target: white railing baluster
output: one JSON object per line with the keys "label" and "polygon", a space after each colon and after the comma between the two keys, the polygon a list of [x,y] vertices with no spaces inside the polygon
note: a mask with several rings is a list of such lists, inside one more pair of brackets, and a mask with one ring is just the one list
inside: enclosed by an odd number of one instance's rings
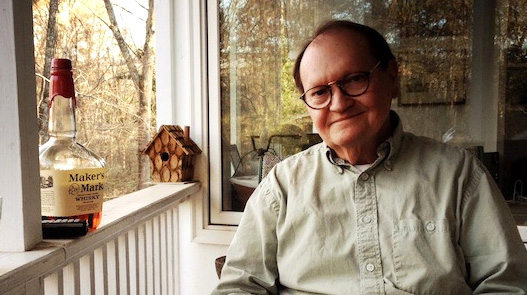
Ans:
{"label": "white railing baluster", "polygon": [[173,265],[174,257],[173,253],[174,249],[173,245],[174,233],[173,220],[175,216],[172,210],[167,211],[166,234],[167,232],[166,239],[166,254],[167,262],[166,264],[167,268],[166,272],[167,272],[166,278],[167,294],[174,294],[174,287],[173,283],[174,277]]}
{"label": "white railing baluster", "polygon": [[79,293],[75,293],[75,272],[74,265],[72,262],[63,268],[63,288],[64,294],[77,294]]}
{"label": "white railing baluster", "polygon": [[122,234],[124,235],[119,236],[116,242],[117,273],[118,281],[118,286],[119,294],[125,295],[129,295],[128,284],[128,273],[127,268],[128,264],[127,258],[128,254],[128,246],[126,236],[126,234]]}
{"label": "white railing baluster", "polygon": [[154,252],[153,229],[153,220],[149,220],[147,223],[145,228],[146,232],[146,237],[145,241],[146,249],[145,255],[146,254],[147,288],[147,294],[154,294],[155,287],[154,286]]}
{"label": "white railing baluster", "polygon": [[78,294],[84,295],[88,295],[92,294],[92,286],[91,282],[93,277],[93,270],[91,266],[90,257],[92,255],[86,255],[79,259],[79,273],[78,271],[79,279],[79,287],[80,293]]}
{"label": "white railing baluster", "polygon": [[58,287],[59,283],[57,282],[59,281],[58,277],[58,273],[55,272],[48,276],[44,279],[44,293],[48,295],[57,295],[59,294]]}
{"label": "white railing baluster", "polygon": [[128,241],[129,248],[129,252],[127,254],[127,260],[128,284],[129,294],[133,295],[137,295],[137,242],[136,238],[137,228],[128,232],[126,236]]}
{"label": "white railing baluster", "polygon": [[105,280],[104,259],[103,250],[104,246],[98,248],[94,250],[93,254],[94,278],[94,288],[95,294],[107,294],[107,287],[105,287]]}
{"label": "white railing baluster", "polygon": [[179,253],[180,255],[179,234],[179,208],[175,206],[172,210],[173,214],[172,226],[174,230],[172,233],[173,237],[171,245],[173,251],[172,268],[173,272],[172,279],[171,283],[173,284],[173,294],[180,294],[180,267],[179,269],[180,258]]}
{"label": "white railing baluster", "polygon": [[73,284],[74,294],[80,294],[80,283],[81,279],[80,272],[80,258],[79,260],[75,260],[72,262],[73,268]]}
{"label": "white railing baluster", "polygon": [[165,212],[159,216],[159,224],[160,224],[159,228],[160,238],[160,279],[162,283],[161,286],[160,294],[167,295],[167,290],[166,286],[167,278],[167,246],[166,248],[167,242],[167,229],[166,227],[168,215],[167,212]]}
{"label": "white railing baluster", "polygon": [[153,224],[152,232],[153,236],[152,240],[153,254],[152,260],[153,264],[153,276],[154,294],[156,295],[160,295],[160,273],[159,260],[160,262],[159,255],[159,216],[156,216],[153,220],[152,224]]}
{"label": "white railing baluster", "polygon": [[124,285],[126,289],[126,294],[129,295],[131,294],[131,290],[130,286],[131,282],[131,272],[130,268],[131,260],[131,251],[133,251],[133,246],[132,248],[130,247],[129,238],[129,232],[126,233],[122,235],[126,251],[123,253],[124,265],[124,270],[126,274],[126,281]]}
{"label": "white railing baluster", "polygon": [[138,240],[138,269],[137,267],[138,275],[138,294],[147,294],[146,273],[147,273],[146,268],[146,224],[144,224],[138,227],[138,232],[137,236]]}
{"label": "white railing baluster", "polygon": [[168,294],[179,294],[179,289],[176,289],[177,283],[177,278],[176,265],[178,249],[177,240],[178,236],[177,225],[178,216],[177,213],[177,209],[173,208],[174,209],[167,211],[170,217],[167,223],[167,257],[168,261],[167,265],[168,269],[167,274],[167,280]]}
{"label": "white railing baluster", "polygon": [[107,294],[117,294],[117,279],[118,279],[116,275],[117,269],[115,254],[115,241],[112,240],[106,244],[105,250],[106,250],[105,254],[105,258],[106,266],[104,271],[105,275],[105,279],[108,285]]}

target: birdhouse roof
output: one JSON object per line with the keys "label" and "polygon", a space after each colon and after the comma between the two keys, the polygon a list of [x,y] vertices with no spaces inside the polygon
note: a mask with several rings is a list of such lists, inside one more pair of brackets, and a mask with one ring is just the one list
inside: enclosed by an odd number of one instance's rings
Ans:
{"label": "birdhouse roof", "polygon": [[[176,125],[161,125],[157,133],[148,144],[145,149],[143,153],[147,153],[149,149],[153,147],[154,142],[156,138],[160,136],[163,131],[167,132],[169,136],[173,138],[178,146],[183,150],[186,155],[190,155],[201,154],[202,151],[190,137],[190,134],[185,134],[185,130],[183,130],[180,126]],[[189,129],[186,127],[187,133]]]}

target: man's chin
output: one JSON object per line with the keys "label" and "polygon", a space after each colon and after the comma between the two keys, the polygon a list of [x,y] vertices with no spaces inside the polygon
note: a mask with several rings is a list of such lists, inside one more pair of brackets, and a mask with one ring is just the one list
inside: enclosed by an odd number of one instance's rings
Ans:
{"label": "man's chin", "polygon": [[344,134],[337,136],[332,136],[331,139],[331,144],[328,143],[329,146],[335,149],[342,148],[350,147],[355,145],[361,141],[359,141],[360,137],[356,136],[352,136],[352,134],[347,133],[349,134]]}
{"label": "man's chin", "polygon": [[340,128],[334,132],[333,131],[330,135],[331,140],[336,144],[345,146],[348,144],[352,144],[357,142],[362,136],[361,137],[362,132],[361,132],[355,128],[351,127],[347,127],[349,128]]}

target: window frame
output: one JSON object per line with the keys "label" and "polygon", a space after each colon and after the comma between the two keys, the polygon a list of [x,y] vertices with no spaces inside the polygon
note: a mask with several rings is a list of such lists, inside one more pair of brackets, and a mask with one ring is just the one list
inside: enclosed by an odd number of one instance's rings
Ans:
{"label": "window frame", "polygon": [[221,131],[221,101],[220,78],[220,72],[219,21],[219,1],[208,1],[207,19],[208,39],[208,44],[207,51],[208,55],[209,77],[208,85],[209,89],[209,105],[210,109],[209,118],[210,161],[210,223],[212,225],[229,225],[234,226],[238,225],[241,218],[242,213],[233,211],[224,211],[222,208],[222,154]]}
{"label": "window frame", "polygon": [[[217,42],[217,31],[210,27],[211,21],[208,17],[212,15],[217,15],[218,5],[215,1],[200,0],[172,1],[157,1],[154,6],[156,10],[156,40],[164,40],[156,43],[156,64],[157,106],[165,106],[157,108],[157,125],[174,124],[191,126],[191,137],[202,150],[202,154],[196,159],[194,171],[194,179],[201,182],[201,191],[194,197],[190,199],[191,213],[190,220],[192,241],[198,243],[224,245],[230,244],[236,228],[241,212],[233,224],[228,226],[222,223],[211,223],[211,198],[221,198],[220,194],[214,194],[215,186],[214,177],[221,177],[220,171],[216,172],[221,154],[214,152],[219,150],[219,141],[216,145],[214,133],[218,133],[219,126],[214,125],[215,120],[219,120],[219,115],[210,119],[209,115],[213,114],[209,101],[219,98],[219,89],[215,93],[214,80],[219,85],[219,66],[215,71],[209,60],[214,58],[213,51],[206,47],[213,42]],[[217,23],[217,17],[212,19]]]}

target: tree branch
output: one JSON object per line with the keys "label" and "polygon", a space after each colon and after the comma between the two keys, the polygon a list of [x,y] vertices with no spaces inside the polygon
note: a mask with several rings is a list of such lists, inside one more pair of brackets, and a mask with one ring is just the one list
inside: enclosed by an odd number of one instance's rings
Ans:
{"label": "tree branch", "polygon": [[117,42],[132,78],[134,85],[142,92],[142,85],[140,76],[138,70],[130,53],[130,51],[119,29],[113,8],[112,4],[111,4],[110,0],[104,0],[105,5],[110,22],[109,28],[110,28]]}

